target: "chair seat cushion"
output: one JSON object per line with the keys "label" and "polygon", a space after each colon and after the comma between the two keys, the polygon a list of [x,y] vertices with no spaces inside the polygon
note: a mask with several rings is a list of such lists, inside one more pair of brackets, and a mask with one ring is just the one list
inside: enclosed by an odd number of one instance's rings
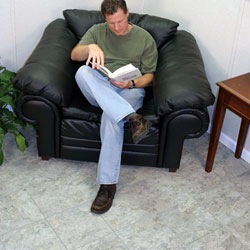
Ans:
{"label": "chair seat cushion", "polygon": [[[98,107],[93,106],[88,102],[84,96],[76,86],[72,100],[72,101],[68,107],[63,107],[62,110],[62,114],[64,118],[68,118],[88,121],[93,122],[98,122],[98,124],[101,120],[102,110]],[[146,91],[146,95],[144,99],[144,103],[142,108],[138,110],[138,112],[149,120],[154,124],[157,125],[159,122],[160,117],[155,115],[154,109],[154,104],[153,95],[151,91],[151,89],[147,88]]]}
{"label": "chair seat cushion", "polygon": [[92,105],[88,102],[84,96],[76,86],[72,100],[69,106],[67,107],[63,107],[62,109],[62,113],[64,118],[73,118],[83,120],[96,122],[100,122],[102,111],[101,109]]}

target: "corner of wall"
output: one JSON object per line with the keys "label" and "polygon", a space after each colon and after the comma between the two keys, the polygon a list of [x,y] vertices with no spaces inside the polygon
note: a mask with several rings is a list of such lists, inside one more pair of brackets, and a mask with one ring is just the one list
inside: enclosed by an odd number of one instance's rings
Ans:
{"label": "corner of wall", "polygon": [[10,11],[11,23],[11,27],[12,45],[12,54],[13,70],[16,71],[17,71],[17,51],[16,34],[16,17],[15,4],[15,0],[11,0],[10,3]]}

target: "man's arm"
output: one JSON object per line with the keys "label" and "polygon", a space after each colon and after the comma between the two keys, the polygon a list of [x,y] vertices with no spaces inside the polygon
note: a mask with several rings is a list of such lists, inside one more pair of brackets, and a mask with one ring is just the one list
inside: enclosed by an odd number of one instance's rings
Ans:
{"label": "man's arm", "polygon": [[[147,73],[142,76],[134,80],[136,87],[137,88],[144,88],[148,86],[153,80],[154,76],[154,73]],[[121,88],[130,88],[132,85],[132,81],[125,82],[121,82],[113,81],[111,79],[112,84],[113,84],[118,87]]]}
{"label": "man's arm", "polygon": [[87,60],[86,63],[87,66],[92,59],[92,66],[93,70],[96,66],[98,70],[100,67],[100,65],[104,66],[104,54],[103,52],[97,44],[91,44],[87,45],[78,45],[75,47],[73,49],[71,53],[71,59],[75,61],[83,61]]}

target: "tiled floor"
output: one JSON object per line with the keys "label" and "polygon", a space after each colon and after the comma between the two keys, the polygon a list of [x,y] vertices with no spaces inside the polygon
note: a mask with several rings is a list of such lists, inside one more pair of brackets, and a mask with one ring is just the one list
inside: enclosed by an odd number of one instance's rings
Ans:
{"label": "tiled floor", "polygon": [[30,129],[25,132],[30,145],[23,155],[17,150],[12,136],[7,135],[4,146],[6,159],[4,163],[0,168],[0,250],[21,250],[25,249],[40,250],[48,249],[59,250],[85,250],[104,249],[111,250],[126,249],[159,250],[163,249],[218,250],[228,249],[237,250],[250,249],[250,165],[242,160],[235,159],[232,152],[220,144],[217,153],[213,171],[208,175],[204,170],[208,141],[208,134],[196,140],[189,140],[185,142],[180,169],[175,173],[170,173],[165,169],[130,166],[122,166],[120,181],[113,206],[108,213],[101,215],[95,215],[88,211],[99,187],[95,182],[96,163],[91,163],[54,159],[47,161],[42,161],[37,157],[34,134]]}

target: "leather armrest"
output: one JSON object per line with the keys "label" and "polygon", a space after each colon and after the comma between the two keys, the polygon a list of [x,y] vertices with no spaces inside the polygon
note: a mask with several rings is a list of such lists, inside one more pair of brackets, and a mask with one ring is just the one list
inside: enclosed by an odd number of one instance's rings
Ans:
{"label": "leather armrest", "polygon": [[75,36],[67,26],[65,20],[61,19],[57,19],[47,26],[40,41],[22,68],[18,71],[15,79],[14,80],[14,86],[27,95],[32,95],[41,96],[55,103],[60,106],[67,106],[71,99],[75,85],[75,81],[74,76],[79,64],[70,60],[70,55],[72,48],[76,45],[77,41]]}
{"label": "leather armrest", "polygon": [[213,104],[215,98],[211,91],[210,85],[207,79],[201,55],[194,37],[186,31],[178,31],[172,40],[171,40],[159,49],[159,55],[157,69],[155,74],[154,95],[156,111],[157,115],[163,115],[178,110],[190,108],[196,108],[198,109],[206,107]]}

